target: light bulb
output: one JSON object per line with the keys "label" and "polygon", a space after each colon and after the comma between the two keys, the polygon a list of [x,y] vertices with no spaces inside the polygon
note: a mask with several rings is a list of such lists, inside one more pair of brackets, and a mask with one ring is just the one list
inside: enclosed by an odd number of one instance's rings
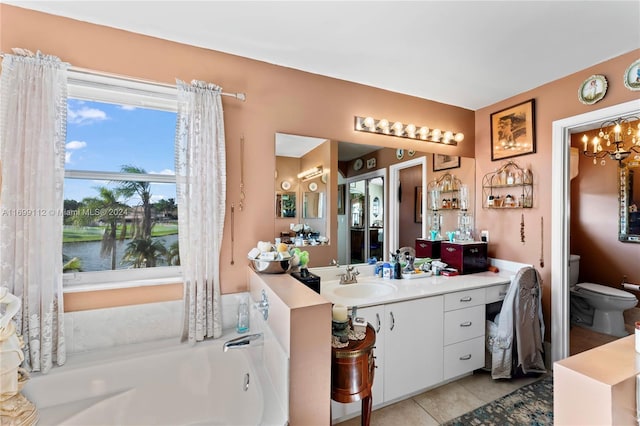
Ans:
{"label": "light bulb", "polygon": [[455,135],[454,140],[459,143],[460,141],[461,143],[464,139],[464,134],[462,133],[458,133],[456,134]]}
{"label": "light bulb", "polygon": [[415,138],[416,126],[412,124],[408,124],[406,127],[407,136],[411,138]]}
{"label": "light bulb", "polygon": [[396,135],[398,136],[402,134],[403,128],[403,124],[400,122],[395,122],[392,127],[393,130],[395,134]]}
{"label": "light bulb", "polygon": [[441,136],[441,130],[436,128],[432,132],[432,140],[437,141],[439,141]]}
{"label": "light bulb", "polygon": [[380,119],[378,123],[378,128],[382,129],[385,133],[388,133],[389,129],[389,122],[388,120],[383,118],[384,119]]}
{"label": "light bulb", "polygon": [[363,122],[364,126],[370,131],[375,131],[375,119],[372,117],[366,117]]}
{"label": "light bulb", "polygon": [[424,126],[422,127],[421,127],[419,131],[421,139],[426,140],[429,132],[429,128]]}

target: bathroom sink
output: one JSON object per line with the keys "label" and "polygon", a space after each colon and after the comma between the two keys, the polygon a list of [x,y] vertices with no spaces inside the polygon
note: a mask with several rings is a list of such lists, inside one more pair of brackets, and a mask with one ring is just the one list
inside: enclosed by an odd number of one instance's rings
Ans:
{"label": "bathroom sink", "polygon": [[355,298],[359,299],[368,298],[375,298],[385,296],[395,291],[395,287],[387,284],[359,283],[351,284],[342,285],[334,289],[333,293],[337,296],[344,298]]}

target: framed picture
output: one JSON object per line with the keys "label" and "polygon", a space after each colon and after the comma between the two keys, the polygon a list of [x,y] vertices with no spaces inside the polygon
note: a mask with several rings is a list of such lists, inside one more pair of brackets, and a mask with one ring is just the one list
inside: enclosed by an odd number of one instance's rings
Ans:
{"label": "framed picture", "polygon": [[433,172],[438,171],[460,167],[460,156],[454,156],[443,154],[433,154]]}
{"label": "framed picture", "polygon": [[592,75],[582,83],[578,91],[578,98],[581,103],[589,105],[593,104],[603,99],[606,93],[608,84],[606,78],[602,75]]}
{"label": "framed picture", "polygon": [[517,156],[536,153],[535,123],[535,100],[531,99],[522,103],[491,114],[490,118],[491,130],[491,160],[495,161]]}
{"label": "framed picture", "polygon": [[417,223],[422,223],[422,186],[416,186],[415,189],[415,208],[414,221]]}
{"label": "framed picture", "polygon": [[624,77],[624,83],[627,88],[633,91],[640,91],[640,59],[638,59],[629,66],[625,72]]}
{"label": "framed picture", "polygon": [[338,185],[337,200],[337,214],[340,215],[344,215],[345,213],[345,193],[346,188],[345,184],[340,184]]}

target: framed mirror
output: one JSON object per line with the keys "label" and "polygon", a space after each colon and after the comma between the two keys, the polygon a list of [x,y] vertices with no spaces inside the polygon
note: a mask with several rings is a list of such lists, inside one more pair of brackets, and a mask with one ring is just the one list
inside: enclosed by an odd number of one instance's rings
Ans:
{"label": "framed mirror", "polygon": [[296,218],[296,192],[286,192],[284,193],[276,193],[276,207],[275,213],[277,218]]}
{"label": "framed mirror", "polygon": [[624,166],[619,168],[619,241],[628,242],[640,243],[640,166],[632,167]]}
{"label": "framed mirror", "polygon": [[303,205],[303,213],[302,215],[303,219],[318,219],[323,217],[324,207],[324,192],[304,192]]}

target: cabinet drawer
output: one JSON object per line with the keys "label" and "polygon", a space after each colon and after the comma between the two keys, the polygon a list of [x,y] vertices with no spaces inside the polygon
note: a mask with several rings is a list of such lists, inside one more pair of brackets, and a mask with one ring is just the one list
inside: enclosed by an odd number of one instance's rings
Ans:
{"label": "cabinet drawer", "polygon": [[486,289],[481,288],[479,289],[469,290],[446,294],[444,296],[444,308],[445,312],[448,311],[470,307],[485,304],[486,293]]}
{"label": "cabinet drawer", "polygon": [[445,380],[467,373],[484,366],[485,346],[485,341],[484,336],[444,347],[444,378]]}
{"label": "cabinet drawer", "polygon": [[448,345],[481,336],[485,335],[485,306],[482,305],[448,312],[444,313],[444,345]]}
{"label": "cabinet drawer", "polygon": [[507,293],[510,284],[503,284],[501,285],[493,286],[486,288],[486,302],[487,304],[503,300]]}

